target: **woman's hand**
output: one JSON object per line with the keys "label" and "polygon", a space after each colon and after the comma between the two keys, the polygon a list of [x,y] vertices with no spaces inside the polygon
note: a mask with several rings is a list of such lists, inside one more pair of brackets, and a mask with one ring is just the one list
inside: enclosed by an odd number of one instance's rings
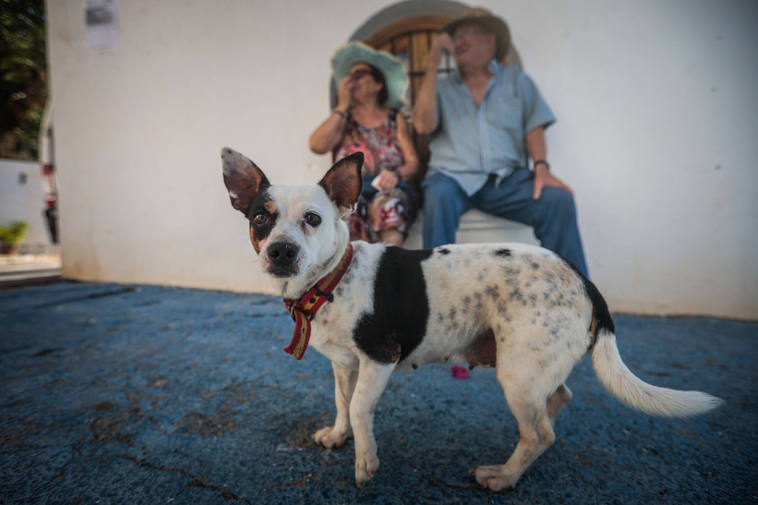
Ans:
{"label": "woman's hand", "polygon": [[341,140],[346,123],[347,114],[351,106],[350,89],[352,84],[351,79],[348,74],[341,80],[337,89],[337,103],[334,109],[340,113],[330,112],[326,118],[314,131],[311,135],[309,141],[309,146],[312,152],[319,154],[324,154],[335,149]]}
{"label": "woman's hand", "polygon": [[375,179],[376,185],[382,190],[386,189],[390,189],[395,188],[399,181],[398,174],[394,171],[383,169]]}
{"label": "woman's hand", "polygon": [[348,72],[341,80],[337,89],[337,103],[335,108],[340,111],[345,113],[349,110],[351,102],[351,89],[352,80],[350,75]]}

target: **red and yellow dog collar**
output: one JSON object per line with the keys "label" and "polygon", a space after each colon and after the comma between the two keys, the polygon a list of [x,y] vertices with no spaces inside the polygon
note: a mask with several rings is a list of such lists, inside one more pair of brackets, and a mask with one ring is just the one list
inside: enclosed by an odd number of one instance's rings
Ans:
{"label": "red and yellow dog collar", "polygon": [[289,345],[282,350],[287,353],[293,355],[298,361],[302,358],[308,345],[311,331],[311,321],[319,309],[324,303],[333,301],[332,293],[350,265],[353,255],[353,244],[349,244],[338,265],[334,270],[320,280],[308,291],[298,299],[284,299],[284,305],[290,313],[295,323],[292,339]]}

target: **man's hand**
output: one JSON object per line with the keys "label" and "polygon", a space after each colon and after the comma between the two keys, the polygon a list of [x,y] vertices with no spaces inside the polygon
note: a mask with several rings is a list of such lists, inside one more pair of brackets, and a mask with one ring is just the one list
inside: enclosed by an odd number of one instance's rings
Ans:
{"label": "man's hand", "polygon": [[454,44],[450,36],[445,32],[441,32],[434,40],[430,48],[429,59],[429,64],[435,68],[438,67],[441,60],[442,51],[448,51],[451,55],[454,51]]}
{"label": "man's hand", "polygon": [[375,180],[378,187],[383,190],[393,188],[397,185],[398,181],[398,176],[395,171],[385,170],[381,170],[381,171]]}
{"label": "man's hand", "polygon": [[431,46],[427,58],[423,81],[416,97],[413,115],[413,125],[417,133],[422,134],[431,134],[439,125],[436,107],[435,95],[437,74],[438,68],[442,58],[442,50],[452,52],[454,47],[453,41],[447,33],[440,33],[434,40]]}
{"label": "man's hand", "polygon": [[573,189],[554,176],[544,164],[540,164],[535,168],[534,185],[534,191],[533,198],[538,200],[541,195],[543,187],[556,187],[564,189],[573,195]]}

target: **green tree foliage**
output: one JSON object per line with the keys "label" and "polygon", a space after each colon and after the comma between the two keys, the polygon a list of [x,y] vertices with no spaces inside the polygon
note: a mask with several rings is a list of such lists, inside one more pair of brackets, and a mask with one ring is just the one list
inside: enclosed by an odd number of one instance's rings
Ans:
{"label": "green tree foliage", "polygon": [[0,157],[6,158],[29,159],[37,159],[39,129],[47,94],[46,49],[44,0],[0,0]]}

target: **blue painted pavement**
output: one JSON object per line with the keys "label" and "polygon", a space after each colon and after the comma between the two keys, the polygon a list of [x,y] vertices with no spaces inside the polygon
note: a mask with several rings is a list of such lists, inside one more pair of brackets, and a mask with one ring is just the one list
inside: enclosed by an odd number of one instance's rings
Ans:
{"label": "blue painted pavement", "polygon": [[0,293],[0,503],[47,504],[481,504],[573,504],[758,503],[758,392],[758,323],[699,317],[668,318],[615,315],[621,356],[637,375],[657,385],[707,391],[726,400],[723,408],[694,419],[671,420],[648,417],[624,407],[601,388],[586,357],[567,381],[576,396],[557,419],[557,442],[527,472],[513,492],[497,494],[479,488],[467,470],[480,464],[504,463],[517,442],[517,429],[492,369],[475,369],[465,381],[451,378],[449,366],[429,366],[394,376],[380,401],[375,421],[381,466],[374,480],[359,490],[353,485],[353,441],[344,449],[328,451],[314,446],[309,435],[334,417],[333,386],[329,362],[311,348],[300,363],[281,351],[290,339],[293,324],[278,298],[259,295],[135,285],[61,282]]}

